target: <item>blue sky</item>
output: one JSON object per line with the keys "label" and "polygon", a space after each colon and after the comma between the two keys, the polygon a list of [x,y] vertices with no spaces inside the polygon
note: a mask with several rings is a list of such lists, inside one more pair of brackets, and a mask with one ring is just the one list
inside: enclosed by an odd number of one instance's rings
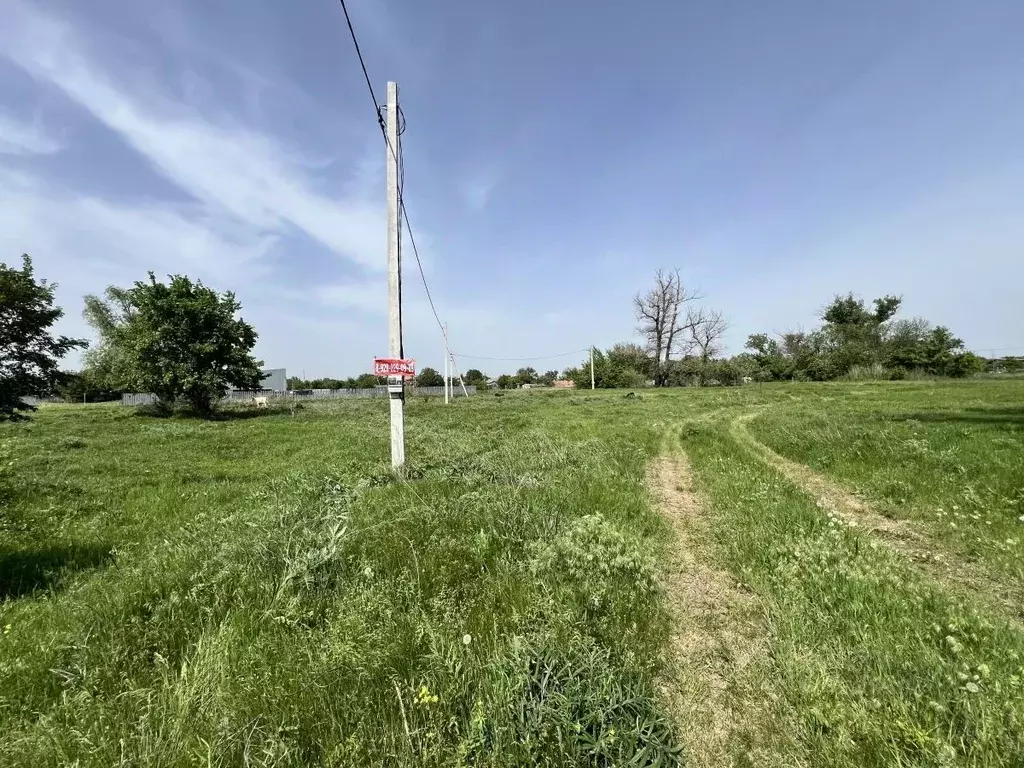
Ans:
{"label": "blue sky", "polygon": [[[474,3],[451,0],[350,0],[350,10],[380,99],[387,79],[399,81],[406,118],[406,200],[432,291],[457,353],[495,357],[538,356],[636,338],[629,297],[649,284],[655,268],[676,266],[732,323],[727,345],[735,353],[750,333],[813,327],[819,308],[836,292],[903,294],[905,313],[948,325],[976,349],[1024,346],[1020,287],[1024,273],[1024,4],[1016,0],[823,3],[812,0],[601,3],[581,0]],[[29,251],[39,274],[59,283],[65,333],[84,334],[81,296],[158,273],[184,273],[236,293],[261,336],[257,351],[268,365],[310,375],[356,375],[386,351],[384,150],[340,8],[335,0],[283,3],[189,0],[4,0],[0,47],[0,257],[9,262]],[[440,366],[442,344],[406,247],[406,350],[422,365]],[[517,364],[464,361],[496,374]],[[539,368],[563,368],[571,357],[533,363]]]}

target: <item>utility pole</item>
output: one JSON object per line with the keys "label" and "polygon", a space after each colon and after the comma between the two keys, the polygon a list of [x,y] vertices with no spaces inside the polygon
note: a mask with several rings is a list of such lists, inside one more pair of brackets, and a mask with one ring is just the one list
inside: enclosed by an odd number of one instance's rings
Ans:
{"label": "utility pole", "polygon": [[[400,262],[400,205],[398,183],[398,83],[388,81],[387,85],[386,136],[386,165],[388,278],[389,320],[389,353],[391,358],[399,359],[404,358],[402,336]],[[398,376],[388,378],[391,431],[391,456],[393,469],[401,469],[405,462],[404,421],[404,377]]]}
{"label": "utility pole", "polygon": [[590,362],[591,384],[591,389],[594,390],[595,388],[594,362],[594,349],[591,345],[590,352]]}
{"label": "utility pole", "polygon": [[450,374],[450,364],[448,342],[448,328],[446,323],[443,330],[444,336],[444,400],[446,405],[449,404]]}

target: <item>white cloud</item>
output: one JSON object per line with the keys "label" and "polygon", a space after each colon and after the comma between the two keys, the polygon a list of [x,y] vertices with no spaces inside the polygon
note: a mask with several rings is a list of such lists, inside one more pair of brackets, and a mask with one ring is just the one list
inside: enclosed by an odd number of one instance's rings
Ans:
{"label": "white cloud", "polygon": [[25,123],[7,114],[0,113],[0,154],[23,155],[52,154],[63,149],[63,144],[50,135],[44,128],[37,123]]}
{"label": "white cloud", "polygon": [[387,286],[384,280],[376,280],[363,283],[341,284],[329,285],[316,288],[313,292],[313,297],[324,306],[342,309],[353,309],[370,314],[384,314],[387,304]]}
{"label": "white cloud", "polygon": [[195,198],[261,232],[285,233],[293,226],[355,264],[374,272],[384,268],[382,232],[386,223],[380,205],[357,196],[336,200],[320,192],[305,160],[275,138],[222,117],[215,122],[197,109],[160,96],[152,83],[137,91],[118,81],[84,53],[73,32],[60,21],[44,15],[28,5],[14,0],[5,13],[8,21],[0,35],[3,53],[32,76],[55,86],[116,133],[165,176]]}
{"label": "white cloud", "polygon": [[[114,202],[56,187],[24,174],[0,173],[0,259],[9,262],[24,251],[33,256],[37,275],[59,284],[57,300],[67,313],[59,326],[61,332],[77,336],[88,335],[88,330],[79,314],[84,293],[101,293],[110,283],[125,284],[144,277],[148,269],[160,274],[185,272],[219,289],[240,288],[258,283],[267,273],[265,257],[277,240],[272,234],[255,234],[239,229],[232,221],[194,215],[193,210],[145,201],[130,204]],[[73,356],[68,364],[74,366],[78,360]]]}

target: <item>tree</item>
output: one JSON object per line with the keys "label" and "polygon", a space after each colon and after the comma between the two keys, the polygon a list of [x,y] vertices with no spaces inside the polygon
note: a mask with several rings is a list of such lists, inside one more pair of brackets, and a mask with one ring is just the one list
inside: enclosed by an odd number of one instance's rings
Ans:
{"label": "tree", "polygon": [[22,269],[11,268],[5,263],[0,263],[0,421],[25,418],[21,412],[34,410],[34,406],[29,405],[21,399],[25,396],[44,396],[50,393],[60,377],[58,362],[69,350],[87,347],[87,341],[50,334],[50,327],[64,314],[63,309],[54,306],[56,285],[48,283],[45,279],[35,280],[31,258],[27,254],[22,257]]}
{"label": "tree", "polygon": [[896,296],[885,296],[874,300],[872,311],[866,307],[864,301],[849,293],[844,296],[837,295],[822,312],[822,318],[825,322],[821,330],[821,352],[827,359],[822,365],[833,377],[848,373],[855,366],[868,366],[882,363],[884,356],[883,338],[885,333],[885,325],[897,312],[901,304],[901,298]]}
{"label": "tree", "polygon": [[92,295],[84,296],[85,308],[82,315],[98,334],[100,341],[85,353],[83,374],[96,386],[111,391],[133,390],[133,375],[126,347],[115,342],[117,330],[132,319],[134,311],[130,301],[130,289],[110,286],[105,290],[104,300]]}
{"label": "tree", "polygon": [[[606,352],[597,349],[593,349],[593,360],[594,382],[596,388],[642,388],[646,382],[645,376],[623,361],[631,356],[622,352],[637,345],[619,344]],[[566,369],[563,377],[572,380],[578,389],[589,389],[591,385],[591,374],[590,359],[589,355],[578,367]]]}
{"label": "tree", "polygon": [[558,377],[558,374],[557,370],[549,370],[538,377],[538,382],[544,386],[550,387]]}
{"label": "tree", "polygon": [[634,372],[640,379],[645,381],[653,376],[653,359],[641,345],[626,343],[615,343],[607,352],[607,358],[612,366]]}
{"label": "tree", "polygon": [[517,383],[516,378],[507,374],[503,374],[497,378],[497,384],[500,389],[510,389],[515,387]]}
{"label": "tree", "polygon": [[86,317],[100,335],[101,341],[96,357],[109,363],[110,375],[117,378],[122,386],[153,392],[166,408],[183,400],[201,415],[208,416],[230,386],[242,389],[257,389],[261,381],[260,362],[250,354],[258,336],[252,326],[234,315],[242,308],[232,292],[219,293],[186,276],[172,275],[168,284],[158,282],[151,271],[148,282],[138,281],[129,289],[109,288],[106,302],[92,296],[87,297]]}
{"label": "tree", "polygon": [[911,370],[924,367],[925,361],[925,343],[932,330],[930,323],[922,318],[917,317],[908,319],[903,319],[889,323],[883,334],[884,364],[893,370]]}
{"label": "tree", "polygon": [[378,387],[381,383],[381,379],[374,375],[369,373],[358,376],[352,383],[354,388],[359,388],[368,389]]}
{"label": "tree", "polygon": [[537,371],[531,367],[525,367],[520,369],[516,372],[515,377],[516,383],[521,386],[525,384],[532,384],[536,382],[537,378]]}
{"label": "tree", "polygon": [[483,372],[478,369],[472,368],[467,371],[464,377],[464,381],[467,386],[474,385],[486,384],[487,380],[487,376]]}
{"label": "tree", "polygon": [[694,353],[705,363],[715,356],[721,353],[721,341],[730,326],[720,311],[707,309],[703,307],[695,308],[690,306],[687,310],[686,320],[684,325],[690,350]]}
{"label": "tree", "polygon": [[437,371],[430,367],[424,367],[416,377],[416,385],[420,387],[442,387],[446,384],[443,376]]}
{"label": "tree", "polygon": [[678,268],[668,272],[659,269],[655,275],[655,285],[645,294],[637,293],[633,300],[635,316],[639,324],[638,331],[646,340],[653,362],[653,376],[656,386],[664,386],[666,382],[666,365],[682,339],[683,330],[681,310],[684,304],[699,297],[698,293],[689,291],[684,285]]}

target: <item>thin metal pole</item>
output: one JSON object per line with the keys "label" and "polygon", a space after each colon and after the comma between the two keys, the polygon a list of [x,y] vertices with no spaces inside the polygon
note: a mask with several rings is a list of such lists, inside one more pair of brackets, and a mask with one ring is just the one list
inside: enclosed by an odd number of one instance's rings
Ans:
{"label": "thin metal pole", "polygon": [[594,359],[594,349],[591,345],[590,352],[590,362],[591,384],[591,389],[594,390],[595,388]]}
{"label": "thin metal pole", "polygon": [[[388,82],[387,89],[386,160],[388,247],[389,348],[390,358],[403,358],[401,313],[400,250],[400,235],[398,173],[398,85],[394,82]],[[388,385],[390,406],[392,468],[401,469],[405,462],[404,423],[404,377],[389,377]]]}
{"label": "thin metal pole", "polygon": [[444,331],[444,400],[446,405],[449,404],[450,378],[450,364],[448,344],[448,333],[447,324],[444,324]]}

